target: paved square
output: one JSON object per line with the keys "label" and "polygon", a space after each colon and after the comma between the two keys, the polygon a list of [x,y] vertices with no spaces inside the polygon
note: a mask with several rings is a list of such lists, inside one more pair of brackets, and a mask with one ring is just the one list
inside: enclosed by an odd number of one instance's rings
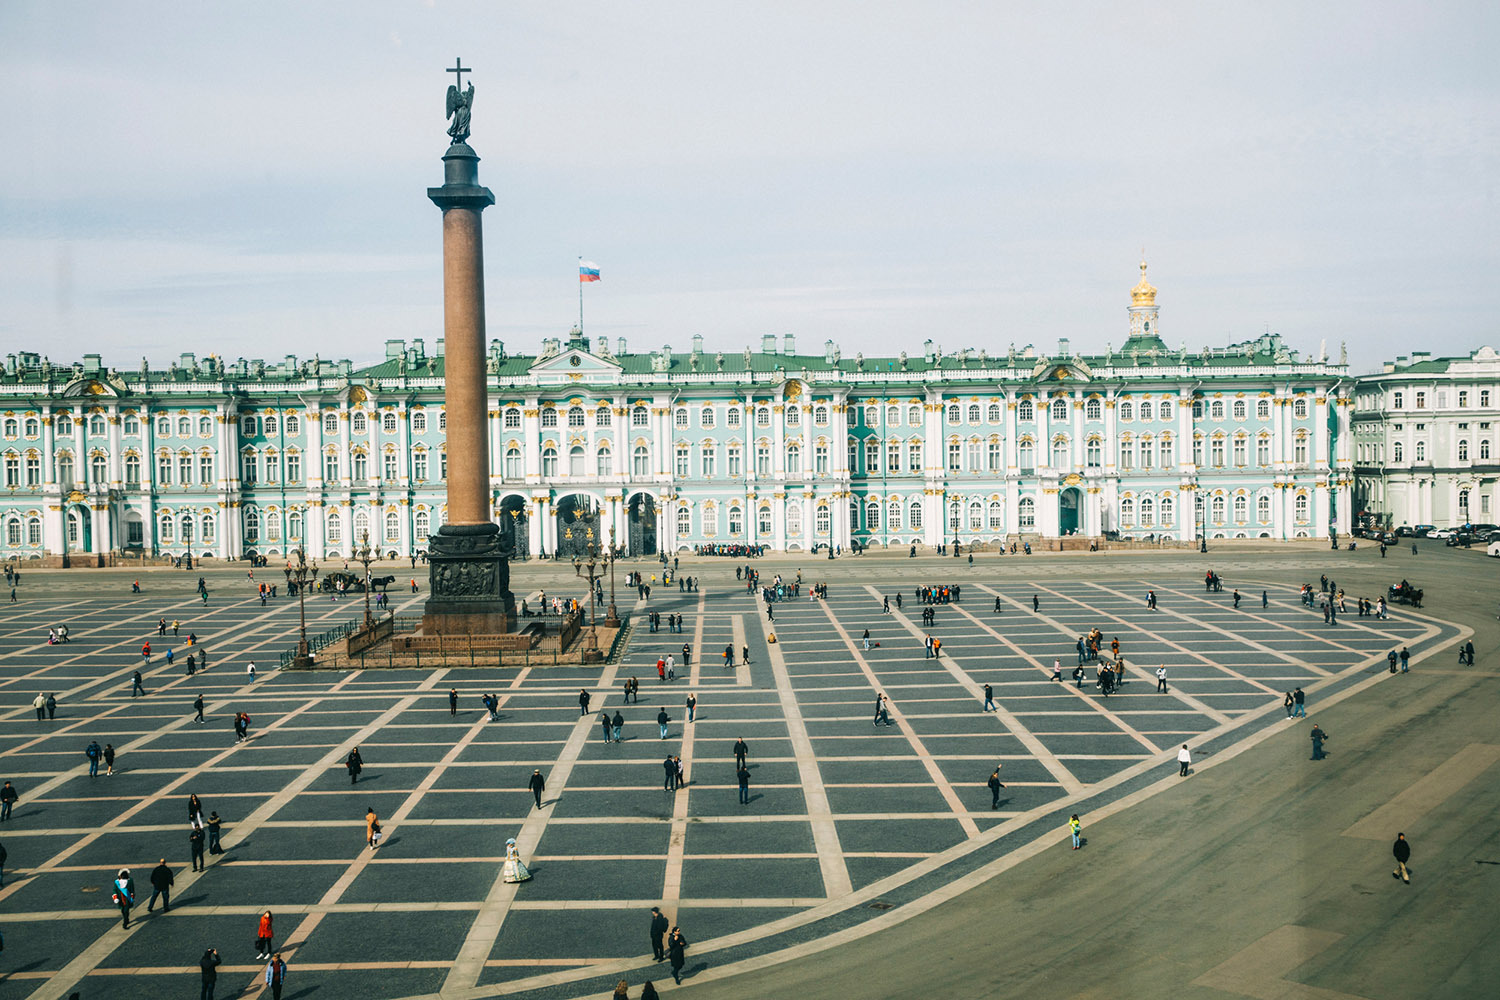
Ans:
{"label": "paved square", "polygon": [[[992,562],[973,568],[872,558],[804,569],[805,582],[828,580],[828,600],[800,596],[766,606],[733,578],[733,562],[701,562],[702,591],[653,593],[652,609],[685,615],[684,633],[650,633],[640,615],[620,661],[599,667],[482,666],[448,671],[279,672],[273,668],[296,634],[297,604],[283,599],[262,607],[242,575],[216,572],[205,609],[183,575],[148,574],[139,596],[118,573],[68,578],[52,592],[38,572],[0,630],[0,770],[22,796],[0,836],[8,854],[2,913],[8,958],[0,996],[153,997],[195,981],[204,948],[221,949],[221,996],[251,985],[262,968],[251,950],[258,915],[269,908],[299,989],[326,986],[333,996],[575,996],[650,965],[646,914],[659,905],[693,941],[688,968],[794,944],[867,919],[872,902],[899,906],[1059,827],[1067,813],[1095,808],[1175,775],[1178,745],[1211,755],[1286,719],[1280,700],[1300,685],[1310,706],[1383,670],[1386,651],[1407,644],[1416,655],[1457,635],[1453,626],[1397,608],[1386,622],[1348,612],[1331,628],[1281,579],[1231,578],[1246,600],[1206,591],[1189,564],[1157,563],[1147,576],[1097,576],[1087,563]],[[1112,696],[1072,682],[1076,639],[1095,626],[1122,646],[1127,682]],[[126,932],[109,900],[111,876],[129,866],[143,901],[158,857],[177,874],[171,913],[136,911]],[[187,794],[224,818],[224,849],[200,876],[187,870]],[[914,587],[958,577],[961,600],[936,605],[934,625],[924,627]],[[499,880],[506,838],[515,836],[535,878],[517,887]],[[358,606],[317,602],[309,607],[310,633],[358,616]],[[83,750],[91,739],[116,750],[116,775],[89,778]],[[670,685],[656,680],[655,659],[688,643],[694,655]],[[742,736],[749,746],[750,802],[739,804],[731,745]],[[365,848],[365,810],[379,813],[386,839],[377,852]],[[58,695],[57,718],[38,722],[30,703],[39,691]],[[623,742],[605,742],[599,711],[624,715]],[[686,785],[663,790],[665,757],[681,756]],[[236,710],[252,715],[251,739],[236,744],[230,725]],[[548,780],[540,810],[525,787],[534,767]],[[209,671],[187,677],[185,655],[208,650]],[[342,763],[357,744],[365,770],[352,785]],[[47,627],[67,622],[74,642],[46,646]],[[622,682],[636,676],[643,693],[638,705],[622,703]],[[1005,786],[995,809],[985,780],[998,764]],[[795,563],[765,561],[762,575],[796,577]],[[500,721],[488,722],[478,697],[498,694]],[[872,725],[877,692],[888,698],[889,725]],[[183,621],[180,637],[156,635],[160,617]],[[942,656],[923,657],[926,634],[942,639]],[[140,667],[147,694],[132,698],[131,673]],[[207,723],[195,724],[191,703],[202,692]],[[997,711],[982,710],[983,684],[993,685]],[[661,707],[671,716],[664,741],[654,720]],[[578,690],[591,691],[590,715],[579,715]],[[1156,666],[1168,668],[1168,692],[1157,692]],[[695,721],[685,721],[688,691],[699,699]],[[448,688],[460,691],[459,712],[449,715]]]}

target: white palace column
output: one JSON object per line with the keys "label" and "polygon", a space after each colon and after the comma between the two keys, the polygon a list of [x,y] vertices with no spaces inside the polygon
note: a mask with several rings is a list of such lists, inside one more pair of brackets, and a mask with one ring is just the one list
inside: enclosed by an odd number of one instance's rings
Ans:
{"label": "white palace column", "polygon": [[[64,409],[50,412],[44,410],[42,418],[42,437],[45,492],[49,500],[43,512],[43,540],[45,553],[50,556],[60,555],[62,551],[63,535],[62,497],[59,493],[55,474],[56,450],[53,441],[54,430],[53,423],[58,412],[68,412]],[[55,497],[58,502],[51,502]]]}
{"label": "white palace column", "polygon": [[[1338,484],[1335,515],[1338,531],[1345,533],[1352,531],[1353,525],[1352,515],[1354,478],[1353,471],[1353,443],[1351,425],[1352,396],[1341,395],[1336,398],[1337,457],[1335,474]],[[1478,500],[1474,509],[1478,509]]]}
{"label": "white palace column", "polygon": [[220,403],[215,414],[218,459],[222,476],[215,476],[220,484],[220,550],[222,558],[236,558],[243,552],[238,447],[238,416],[229,403]]}
{"label": "white palace column", "polygon": [[924,404],[925,429],[923,443],[925,482],[923,501],[924,509],[924,542],[931,547],[941,544],[946,535],[947,527],[945,503],[946,461],[945,407],[940,389],[929,389]]}
{"label": "white palace column", "polygon": [[1019,491],[1018,444],[1019,430],[1016,418],[1018,404],[1014,390],[1007,390],[1003,407],[1003,458],[1005,473],[1005,511],[1007,534],[1014,535],[1019,533]]}
{"label": "white palace column", "polygon": [[1177,429],[1175,443],[1179,484],[1177,490],[1174,529],[1179,541],[1191,543],[1195,538],[1196,526],[1195,492],[1182,487],[1183,480],[1195,476],[1196,470],[1193,464],[1193,444],[1192,391],[1185,388],[1180,391],[1175,403],[1177,410]]}
{"label": "white palace column", "polygon": [[1313,423],[1310,434],[1312,441],[1312,469],[1314,480],[1311,535],[1316,538],[1327,538],[1329,530],[1330,511],[1330,479],[1332,475],[1329,451],[1329,435],[1326,410],[1328,399],[1319,388],[1311,412]]}

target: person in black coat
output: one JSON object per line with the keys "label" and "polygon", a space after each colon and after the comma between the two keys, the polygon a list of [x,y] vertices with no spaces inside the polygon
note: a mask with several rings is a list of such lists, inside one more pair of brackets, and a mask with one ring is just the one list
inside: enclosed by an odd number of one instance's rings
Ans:
{"label": "person in black coat", "polygon": [[671,925],[658,907],[653,907],[651,911],[650,936],[654,959],[659,962],[665,959],[665,952],[664,939]]}
{"label": "person in black coat", "polygon": [[679,928],[673,927],[667,943],[667,950],[674,980],[680,985],[682,969],[685,963],[685,953],[688,943]]}
{"label": "person in black coat", "polygon": [[212,996],[217,977],[217,968],[222,961],[216,949],[208,948],[200,960],[200,966],[202,978],[203,996]]}
{"label": "person in black coat", "polygon": [[1393,845],[1393,855],[1397,862],[1393,877],[1399,878],[1408,884],[1410,883],[1409,872],[1406,866],[1410,856],[1410,846],[1403,833],[1399,833]]}
{"label": "person in black coat", "polygon": [[174,882],[174,875],[163,858],[150,874],[150,880],[153,890],[152,894],[148,903],[148,912],[153,912],[154,904],[158,896],[162,898],[164,912],[170,912],[170,890]]}
{"label": "person in black coat", "polygon": [[357,782],[358,777],[362,770],[362,758],[358,747],[354,747],[351,751],[346,761],[346,765],[352,784]]}
{"label": "person in black coat", "polygon": [[529,786],[534,796],[536,805],[539,809],[542,804],[542,794],[545,789],[545,781],[539,769],[535,769],[529,781]]}
{"label": "person in black coat", "polygon": [[1312,742],[1312,760],[1319,760],[1324,759],[1323,743],[1328,738],[1327,734],[1315,723],[1310,733],[1310,737]]}

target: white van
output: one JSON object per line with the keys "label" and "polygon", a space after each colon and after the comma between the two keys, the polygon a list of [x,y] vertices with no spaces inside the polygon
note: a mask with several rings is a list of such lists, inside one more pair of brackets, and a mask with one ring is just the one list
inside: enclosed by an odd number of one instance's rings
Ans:
{"label": "white van", "polygon": [[1487,555],[1495,557],[1500,557],[1500,541],[1490,542],[1487,548]]}

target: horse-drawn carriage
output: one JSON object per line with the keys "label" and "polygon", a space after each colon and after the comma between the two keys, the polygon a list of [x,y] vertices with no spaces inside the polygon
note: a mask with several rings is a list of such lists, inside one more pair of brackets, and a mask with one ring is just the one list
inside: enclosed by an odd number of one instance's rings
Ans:
{"label": "horse-drawn carriage", "polygon": [[[365,578],[358,574],[338,571],[325,574],[318,584],[318,589],[326,593],[341,593],[354,592],[363,593],[365,589]],[[370,577],[371,592],[384,592],[388,586],[397,579],[394,575]]]}
{"label": "horse-drawn carriage", "polygon": [[1408,581],[1403,580],[1398,584],[1394,584],[1389,587],[1388,594],[1388,603],[1406,604],[1417,608],[1421,608],[1424,591],[1411,585]]}

